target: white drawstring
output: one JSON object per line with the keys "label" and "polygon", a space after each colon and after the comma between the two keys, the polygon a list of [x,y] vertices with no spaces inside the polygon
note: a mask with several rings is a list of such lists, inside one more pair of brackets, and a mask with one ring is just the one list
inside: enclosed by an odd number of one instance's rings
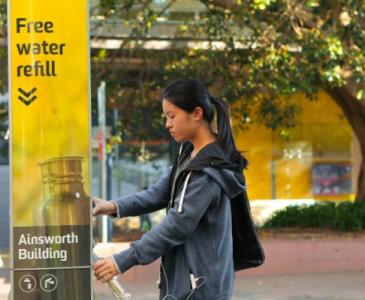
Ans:
{"label": "white drawstring", "polygon": [[180,213],[182,212],[182,208],[184,197],[186,190],[189,178],[190,178],[191,172],[192,171],[190,171],[187,176],[184,183],[183,189],[181,194],[179,203],[178,212]]}
{"label": "white drawstring", "polygon": [[191,282],[192,290],[195,290],[197,285],[197,283],[196,285],[197,280],[192,272],[191,274],[190,272],[190,278]]}

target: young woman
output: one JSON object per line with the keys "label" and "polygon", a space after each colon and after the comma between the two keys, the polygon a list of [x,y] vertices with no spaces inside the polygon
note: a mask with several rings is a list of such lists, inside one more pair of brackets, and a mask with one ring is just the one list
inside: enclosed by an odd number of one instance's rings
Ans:
{"label": "young woman", "polygon": [[162,107],[166,118],[166,127],[174,139],[181,144],[180,151],[175,163],[157,183],[146,190],[112,201],[94,198],[94,215],[103,214],[121,217],[134,216],[152,212],[167,207],[167,214],[160,224],[144,234],[141,239],[132,243],[129,249],[121,252],[108,259],[100,260],[94,264],[94,273],[97,279],[106,282],[117,274],[125,272],[133,266],[148,264],[161,257],[160,278],[160,299],[167,300],[227,300],[231,299],[234,282],[234,270],[260,265],[264,260],[263,252],[254,229],[245,192],[244,178],[242,173],[248,162],[237,149],[233,139],[227,107],[223,101],[210,96],[203,82],[193,79],[181,79],[171,84],[165,89],[162,99]]}

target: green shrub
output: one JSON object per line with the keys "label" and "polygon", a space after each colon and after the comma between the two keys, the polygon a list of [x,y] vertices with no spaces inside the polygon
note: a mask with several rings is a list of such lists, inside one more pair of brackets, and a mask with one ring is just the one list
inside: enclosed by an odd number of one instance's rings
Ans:
{"label": "green shrub", "polygon": [[291,205],[282,210],[275,212],[271,218],[263,224],[262,228],[279,228],[288,227],[311,228],[322,228],[346,231],[359,231],[365,229],[365,201],[357,202],[342,202],[338,203],[327,201],[308,205]]}

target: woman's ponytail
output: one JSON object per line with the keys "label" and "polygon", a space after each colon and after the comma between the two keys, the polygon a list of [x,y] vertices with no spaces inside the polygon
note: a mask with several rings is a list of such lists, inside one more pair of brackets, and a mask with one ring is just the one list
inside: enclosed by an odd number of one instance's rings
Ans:
{"label": "woman's ponytail", "polygon": [[217,126],[217,141],[229,156],[234,163],[237,164],[240,170],[247,167],[247,161],[245,157],[244,158],[237,148],[234,141],[232,131],[228,106],[222,99],[215,97],[210,96],[211,102],[215,109]]}
{"label": "woman's ponytail", "polygon": [[193,112],[196,107],[201,107],[204,112],[204,119],[210,124],[212,132],[217,135],[217,141],[225,152],[232,163],[235,164],[240,171],[247,166],[247,161],[238,150],[235,145],[232,132],[228,107],[226,103],[221,99],[210,96],[204,84],[199,80],[191,78],[187,78],[183,79],[180,79],[170,84],[165,90],[161,99],[166,99],[178,107],[189,113]]}

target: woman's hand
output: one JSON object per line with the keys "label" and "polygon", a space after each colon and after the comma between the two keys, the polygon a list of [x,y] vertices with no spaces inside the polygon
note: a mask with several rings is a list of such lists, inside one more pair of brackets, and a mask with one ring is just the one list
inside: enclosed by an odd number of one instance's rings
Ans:
{"label": "woman's hand", "polygon": [[105,259],[101,259],[94,263],[93,268],[94,274],[96,278],[104,283],[108,282],[110,280],[116,275],[118,274],[114,261],[112,258],[107,258]]}
{"label": "woman's hand", "polygon": [[92,199],[93,203],[93,214],[94,216],[99,215],[111,215],[116,213],[117,211],[117,209],[114,203],[109,201],[104,200],[99,198],[95,198],[95,197]]}

